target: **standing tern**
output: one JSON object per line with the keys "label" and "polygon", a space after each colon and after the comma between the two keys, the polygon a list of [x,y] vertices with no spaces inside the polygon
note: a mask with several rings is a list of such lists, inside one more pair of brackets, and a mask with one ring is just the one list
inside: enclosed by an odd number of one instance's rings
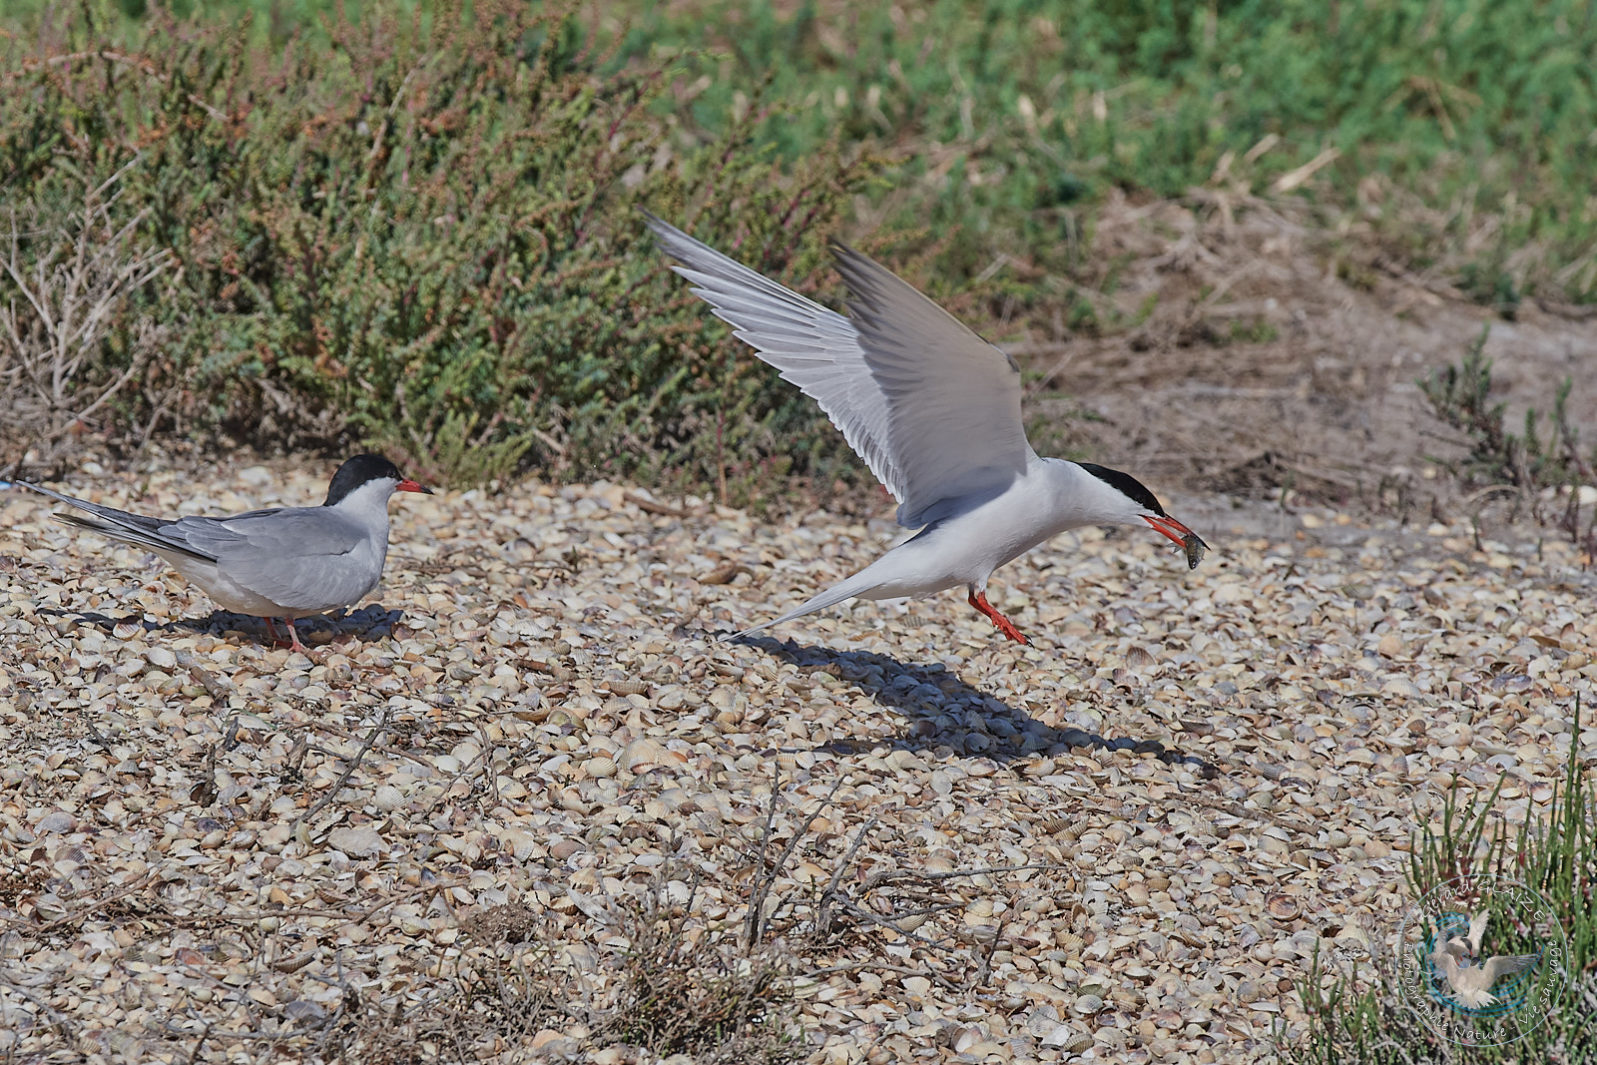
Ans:
{"label": "standing tern", "polygon": [[405,477],[392,462],[380,456],[362,453],[345,461],[334,474],[322,506],[262,509],[222,518],[188,516],[172,519],[147,517],[89,502],[21,481],[12,482],[79,509],[89,515],[57,514],[58,519],[116,540],[149,548],[226,610],[267,619],[282,618],[288,626],[292,651],[305,651],[294,628],[294,620],[354,604],[374,590],[382,574],[388,542],[388,500],[395,490],[431,494],[431,490]]}
{"label": "standing tern", "polygon": [[849,247],[834,243],[833,254],[850,294],[847,318],[789,289],[645,213],[672,266],[755,353],[818,404],[899,504],[897,523],[920,532],[863,569],[779,617],[736,634],[738,638],[854,598],[921,597],[964,584],[971,604],[1012,641],[1029,642],[985,597],[992,571],[1063,531],[1091,525],[1147,525],[1181,546],[1192,569],[1208,547],[1198,535],[1167,513],[1152,493],[1130,475],[1096,465],[1036,456],[1021,423],[1021,377],[1015,362],[884,267]]}

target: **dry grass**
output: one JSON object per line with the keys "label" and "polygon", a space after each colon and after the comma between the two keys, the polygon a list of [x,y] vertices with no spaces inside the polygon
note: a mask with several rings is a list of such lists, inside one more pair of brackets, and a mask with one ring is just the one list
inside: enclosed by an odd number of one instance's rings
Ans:
{"label": "dry grass", "polygon": [[0,382],[9,410],[0,424],[0,472],[12,472],[24,458],[34,467],[52,471],[77,445],[74,439],[94,429],[110,412],[111,405],[130,383],[137,382],[155,407],[165,407],[143,376],[170,330],[150,317],[128,312],[127,305],[171,270],[172,258],[165,250],[136,249],[131,238],[148,212],[139,212],[127,221],[113,221],[112,208],[127,170],[137,165],[137,159],[100,185],[85,184],[77,204],[30,203],[10,208],[0,265],[15,291],[0,308]]}
{"label": "dry grass", "polygon": [[762,942],[743,949],[726,930],[705,930],[693,920],[693,895],[678,904],[667,900],[663,883],[643,901],[629,900],[620,904],[618,927],[629,943],[619,958],[611,1005],[597,1026],[598,1040],[640,1046],[662,1056],[685,1053],[702,1065],[713,1063],[782,1063],[801,1059],[804,1045],[788,1014],[793,998],[792,961]]}

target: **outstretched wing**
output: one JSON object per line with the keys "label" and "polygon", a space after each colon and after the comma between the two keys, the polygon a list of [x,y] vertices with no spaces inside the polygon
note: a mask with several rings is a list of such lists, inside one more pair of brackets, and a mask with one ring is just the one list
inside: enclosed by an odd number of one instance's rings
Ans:
{"label": "outstretched wing", "polygon": [[1515,956],[1495,956],[1484,962],[1482,967],[1486,986],[1489,987],[1504,977],[1535,967],[1541,960],[1541,954]]}
{"label": "outstretched wing", "polygon": [[850,290],[850,320],[755,272],[651,215],[647,218],[663,249],[681,264],[674,267],[760,357],[817,402],[853,448],[900,503],[898,522],[910,528],[926,523],[928,511],[942,501],[999,492],[1022,473],[1033,455],[1022,426],[1020,374],[1010,359],[900,279],[864,255],[842,246],[835,249],[838,266]]}

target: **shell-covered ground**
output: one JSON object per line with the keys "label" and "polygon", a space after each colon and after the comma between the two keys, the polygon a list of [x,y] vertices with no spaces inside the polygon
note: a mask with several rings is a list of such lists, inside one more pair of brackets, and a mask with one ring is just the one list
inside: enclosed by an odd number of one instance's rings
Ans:
{"label": "shell-covered ground", "polygon": [[[1172,506],[1214,549],[1196,571],[1146,529],[1069,533],[998,572],[990,595],[1035,643],[1008,644],[953,591],[919,603],[846,605],[738,644],[716,636],[765,619],[875,558],[894,530],[817,511],[779,521],[612,485],[397,496],[387,575],[376,597],[341,618],[302,622],[310,658],[270,645],[259,621],[219,613],[146,552],[115,546],[51,520],[52,502],[17,488],[0,497],[0,1059],[21,1061],[532,1060],[646,1061],[682,1049],[687,1059],[819,1061],[1259,1061],[1302,1032],[1298,986],[1316,953],[1332,973],[1390,953],[1405,908],[1404,853],[1457,777],[1466,797],[1482,796],[1506,773],[1495,815],[1515,824],[1548,803],[1568,758],[1576,693],[1594,689],[1597,581],[1555,533],[1476,541],[1467,527],[1366,526],[1324,513]],[[319,501],[329,471],[304,463],[209,475],[86,470],[55,487],[143,513],[213,513]],[[760,1023],[737,1032],[716,1019],[741,994]],[[1597,730],[1586,731],[1580,757],[1597,759]]]}

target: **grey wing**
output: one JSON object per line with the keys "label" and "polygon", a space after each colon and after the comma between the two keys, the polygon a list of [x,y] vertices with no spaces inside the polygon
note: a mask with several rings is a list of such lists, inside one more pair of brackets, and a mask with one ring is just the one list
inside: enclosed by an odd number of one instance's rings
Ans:
{"label": "grey wing", "polygon": [[1485,910],[1471,917],[1467,936],[1470,955],[1479,956],[1483,937],[1490,920],[1490,910]]}
{"label": "grey wing", "polygon": [[1488,988],[1501,978],[1535,967],[1541,961],[1541,954],[1514,956],[1495,956],[1483,963],[1483,975]]}
{"label": "grey wing", "polygon": [[673,268],[760,357],[817,402],[853,448],[900,503],[899,521],[910,528],[923,523],[924,512],[941,500],[1000,488],[1023,470],[1032,453],[1020,422],[1020,377],[1009,359],[906,284],[859,253],[839,251],[839,265],[855,294],[859,325],[708,247],[651,215],[647,217],[664,250],[681,264]]}
{"label": "grey wing", "polygon": [[739,263],[645,212],[663,250],[680,263],[671,269],[691,283],[693,292],[709,304],[714,314],[734,327],[734,335],[754,348],[756,354],[817,403],[881,483],[902,502],[904,481],[886,446],[888,431],[886,416],[855,329],[848,319]]}
{"label": "grey wing", "polygon": [[178,535],[171,534],[174,523],[97,504],[25,482],[14,483],[76,508],[91,516],[87,518],[69,514],[56,514],[57,519],[120,541],[150,548],[159,553],[176,553],[214,562],[215,556]]}
{"label": "grey wing", "polygon": [[364,529],[322,506],[259,511],[223,519],[187,517],[174,524],[185,541],[214,554],[218,570],[240,586],[289,610],[320,610],[357,601],[370,591],[380,577],[386,544],[377,544]]}
{"label": "grey wing", "polygon": [[900,467],[907,488],[899,519],[905,525],[921,524],[927,510],[940,500],[999,490],[1024,471],[1034,454],[1026,438],[1022,421],[1020,372],[1012,360],[900,278],[857,251],[839,245],[833,252],[851,295],[849,309],[889,416],[889,450]]}

